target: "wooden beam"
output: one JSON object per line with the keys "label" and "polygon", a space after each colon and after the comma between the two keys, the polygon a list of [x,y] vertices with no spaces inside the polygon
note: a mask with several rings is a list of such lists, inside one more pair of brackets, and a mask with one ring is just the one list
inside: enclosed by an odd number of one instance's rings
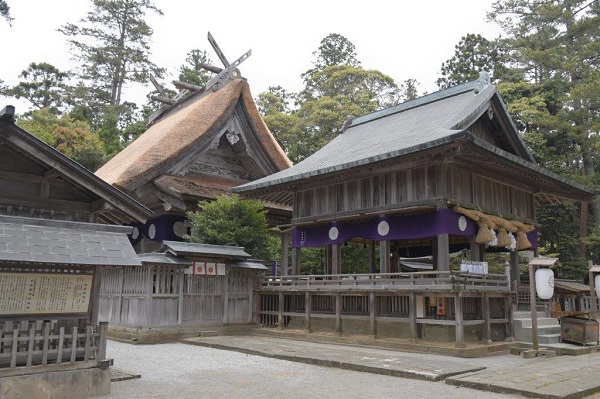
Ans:
{"label": "wooden beam", "polygon": [[371,335],[375,338],[377,334],[376,327],[376,299],[375,292],[370,291],[372,292],[369,292],[369,330]]}
{"label": "wooden beam", "polygon": [[483,293],[482,300],[482,308],[483,318],[485,322],[484,327],[484,338],[487,342],[487,344],[492,344],[491,333],[490,310],[490,304],[489,297],[487,293]]}
{"label": "wooden beam", "polygon": [[449,244],[449,236],[446,232],[446,234],[440,234],[432,238],[433,254],[433,258],[435,270],[440,271],[450,271]]}
{"label": "wooden beam", "polygon": [[332,260],[331,274],[336,275],[341,274],[341,248],[340,244],[332,244],[331,247],[332,252],[331,256]]}
{"label": "wooden beam", "polygon": [[172,83],[179,89],[183,89],[193,91],[203,90],[203,87],[188,83],[177,80],[176,80]]}
{"label": "wooden beam", "polygon": [[463,317],[462,296],[458,293],[454,296],[455,308],[455,324],[456,338],[455,347],[462,348],[466,347],[464,340],[464,332]]}
{"label": "wooden beam", "polygon": [[380,273],[390,273],[390,241],[381,241],[379,242],[380,252]]}
{"label": "wooden beam", "polygon": [[81,202],[52,199],[42,199],[41,197],[38,199],[32,199],[31,197],[21,196],[14,196],[4,196],[0,197],[0,203],[4,205],[8,205],[32,208],[68,212],[91,213],[90,204]]}
{"label": "wooden beam", "polygon": [[309,291],[305,291],[305,318],[306,332],[310,334],[312,332],[311,319],[312,297]]}
{"label": "wooden beam", "polygon": [[411,339],[415,340],[419,339],[418,333],[417,320],[417,301],[416,294],[413,292],[409,294],[409,311],[410,327],[410,331]]}
{"label": "wooden beam", "polygon": [[280,276],[288,276],[289,256],[289,243],[290,233],[285,231],[282,235],[281,246],[281,253],[280,272]]}
{"label": "wooden beam", "polygon": [[339,336],[342,336],[342,322],[341,318],[342,308],[342,304],[341,291],[340,293],[339,291],[335,293],[335,304],[336,320],[336,324],[335,329]]}
{"label": "wooden beam", "polygon": [[98,199],[90,204],[90,209],[91,213],[96,213],[114,209],[114,206],[110,203],[104,199]]}
{"label": "wooden beam", "polygon": [[161,96],[153,95],[149,97],[151,98],[151,99],[156,101],[170,105],[172,105],[176,103],[177,101],[170,98],[165,97]]}

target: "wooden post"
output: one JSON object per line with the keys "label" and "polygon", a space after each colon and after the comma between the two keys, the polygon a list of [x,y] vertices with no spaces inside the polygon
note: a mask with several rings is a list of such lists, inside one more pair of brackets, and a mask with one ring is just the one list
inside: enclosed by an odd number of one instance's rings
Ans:
{"label": "wooden post", "polygon": [[301,247],[297,247],[292,249],[292,275],[300,275],[301,265]]}
{"label": "wooden post", "polygon": [[289,246],[289,233],[285,231],[282,235],[281,250],[281,254],[280,272],[280,276],[288,276],[289,256],[288,248]]}
{"label": "wooden post", "polygon": [[484,246],[477,243],[476,242],[476,236],[471,236],[470,239],[470,246],[471,260],[474,261],[483,261]]}
{"label": "wooden post", "polygon": [[147,266],[146,275],[146,308],[147,312],[146,319],[146,325],[150,327],[152,323],[153,303],[153,290],[154,284],[153,280],[154,270],[155,266]]}
{"label": "wooden post", "polygon": [[99,329],[98,352],[96,360],[100,361],[106,359],[107,339],[108,327],[108,322],[104,321],[99,323]]}
{"label": "wooden post", "polygon": [[312,333],[311,318],[312,297],[309,291],[305,291],[305,317],[306,331],[308,334]]}
{"label": "wooden post", "polygon": [[111,315],[111,320],[109,321],[116,322],[122,322],[122,307],[124,287],[125,277],[124,279],[125,269],[123,266],[119,270],[120,281],[118,282],[119,286],[117,310],[118,312],[117,316]]}
{"label": "wooden post", "polygon": [[379,242],[380,250],[380,273],[390,273],[390,241],[381,241]]}
{"label": "wooden post", "polygon": [[284,314],[283,316],[284,308],[284,295],[283,291],[280,291],[278,297],[279,301],[278,306],[278,329],[283,329],[284,323]]}
{"label": "wooden post", "polygon": [[538,338],[537,331],[538,333],[537,316],[536,291],[535,273],[535,269],[534,265],[530,264],[529,267],[530,293],[531,318],[532,324],[532,342],[534,350],[539,350]]}
{"label": "wooden post", "polygon": [[368,253],[369,271],[370,275],[375,273],[375,259],[376,261],[375,252],[375,243],[376,242],[372,241],[368,244]]}
{"label": "wooden post", "polygon": [[336,316],[336,326],[335,328],[337,333],[341,336],[342,334],[342,324],[341,317],[342,309],[341,296],[341,292],[336,292],[335,296],[336,300],[335,306]]}
{"label": "wooden post", "polygon": [[413,292],[409,294],[409,307],[410,329],[411,339],[415,340],[419,339],[418,333],[417,318],[417,301],[416,294]]}
{"label": "wooden post", "polygon": [[248,282],[248,323],[252,323],[254,320],[254,284],[255,278],[252,274],[251,272],[247,272],[243,274],[247,277],[245,277]]}
{"label": "wooden post", "polygon": [[229,283],[229,272],[225,272],[227,273],[223,276],[223,317],[222,319],[224,324],[227,324],[229,320]]}
{"label": "wooden post", "polygon": [[590,311],[594,320],[596,319],[596,314],[598,310],[597,303],[597,297],[595,283],[595,278],[594,274],[591,270],[593,266],[593,260],[588,260],[589,275],[590,295]]}
{"label": "wooden post", "polygon": [[449,236],[446,232],[445,234],[440,234],[434,237],[432,241],[433,251],[433,258],[435,269],[438,271],[449,271],[450,269],[449,262],[450,264],[449,251]]}
{"label": "wooden post", "polygon": [[464,332],[463,317],[462,296],[458,293],[454,295],[455,309],[455,320],[456,340],[455,347],[462,348],[466,347],[464,340]]}
{"label": "wooden post", "polygon": [[369,325],[370,329],[370,334],[374,337],[372,338],[376,338],[377,334],[376,325],[376,297],[375,292],[371,291],[370,293],[369,291],[369,309],[370,321]]}
{"label": "wooden post", "polygon": [[490,305],[489,297],[487,293],[483,293],[482,300],[482,310],[484,322],[484,338],[487,342],[487,344],[492,344],[491,335],[491,328],[490,313],[490,309],[489,305]]}
{"label": "wooden post", "polygon": [[184,301],[183,290],[184,292],[184,281],[185,277],[184,270],[183,268],[175,268],[176,271],[177,269],[177,275],[179,279],[178,290],[179,288],[178,305],[178,324],[182,324],[183,317]]}
{"label": "wooden post", "polygon": [[334,244],[331,246],[332,256],[331,254],[332,260],[332,270],[331,274],[336,275],[341,274],[341,248],[340,244]]}
{"label": "wooden post", "polygon": [[98,321],[100,304],[100,296],[102,276],[102,266],[95,266],[94,271],[92,293],[92,305],[91,318],[89,321],[90,325],[97,325]]}

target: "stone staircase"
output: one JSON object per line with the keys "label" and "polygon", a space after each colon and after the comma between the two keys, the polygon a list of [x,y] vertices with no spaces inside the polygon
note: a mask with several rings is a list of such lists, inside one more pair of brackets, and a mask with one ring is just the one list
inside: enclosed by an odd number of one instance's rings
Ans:
{"label": "stone staircase", "polygon": [[[560,336],[561,328],[558,319],[554,318],[546,317],[544,312],[537,311],[538,341],[539,345],[551,345],[560,343]],[[532,342],[532,328],[531,311],[515,311],[513,314],[513,323],[515,340],[523,342],[530,343]]]}
{"label": "stone staircase", "polygon": [[[582,355],[594,352],[600,352],[600,345],[589,344],[584,346],[567,342],[560,342],[560,335],[561,329],[558,319],[546,317],[544,312],[537,312],[538,330],[538,338],[539,348],[553,352],[557,355],[571,355],[573,356]],[[532,324],[530,311],[515,311],[513,314],[513,320],[514,334],[516,341],[519,341],[519,345],[510,349],[512,354],[521,355],[525,351],[532,348]]]}

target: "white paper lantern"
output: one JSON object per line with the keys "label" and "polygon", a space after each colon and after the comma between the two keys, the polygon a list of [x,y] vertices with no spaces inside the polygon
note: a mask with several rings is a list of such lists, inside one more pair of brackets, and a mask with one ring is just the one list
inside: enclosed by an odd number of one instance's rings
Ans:
{"label": "white paper lantern", "polygon": [[600,298],[600,274],[597,274],[594,279],[595,285],[596,296],[599,298]]}
{"label": "white paper lantern", "polygon": [[554,288],[554,274],[552,270],[548,268],[541,268],[536,271],[535,275],[536,283],[536,288],[537,294],[540,299],[549,299],[553,296]]}

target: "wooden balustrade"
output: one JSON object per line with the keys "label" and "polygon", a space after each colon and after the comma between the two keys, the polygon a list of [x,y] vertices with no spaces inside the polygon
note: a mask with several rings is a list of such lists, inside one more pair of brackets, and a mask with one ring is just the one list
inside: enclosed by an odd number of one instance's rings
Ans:
{"label": "wooden balustrade", "polygon": [[[41,323],[13,322],[9,321],[0,326],[0,371],[5,368],[27,367],[41,365],[95,361],[102,361],[106,359],[106,346],[108,323],[102,322],[94,329],[87,325],[83,331],[76,326],[66,327],[57,321],[46,321]],[[13,328],[7,329],[7,325]]]}

